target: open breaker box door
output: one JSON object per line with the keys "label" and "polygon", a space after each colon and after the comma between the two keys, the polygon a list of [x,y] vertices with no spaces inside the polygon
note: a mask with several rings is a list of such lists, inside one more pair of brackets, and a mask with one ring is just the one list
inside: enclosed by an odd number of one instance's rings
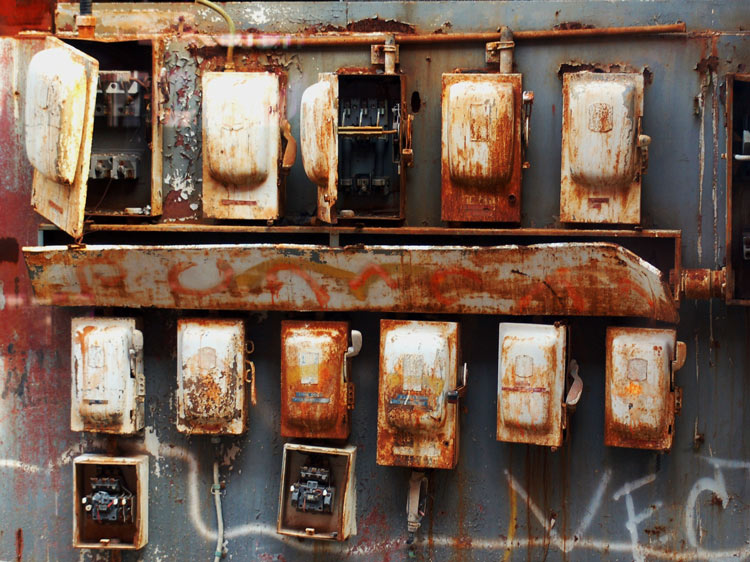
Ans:
{"label": "open breaker box door", "polygon": [[81,238],[83,227],[89,169],[99,64],[97,60],[53,37],[47,37],[45,41],[45,48],[32,58],[28,69],[25,114],[26,153],[34,169],[32,196],[32,206],[38,213],[75,238]]}

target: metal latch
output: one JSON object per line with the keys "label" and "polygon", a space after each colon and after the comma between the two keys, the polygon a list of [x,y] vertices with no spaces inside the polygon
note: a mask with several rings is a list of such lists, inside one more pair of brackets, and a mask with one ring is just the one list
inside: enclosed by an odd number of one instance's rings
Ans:
{"label": "metal latch", "polygon": [[446,399],[448,403],[455,404],[458,402],[459,398],[464,396],[465,392],[466,385],[467,379],[467,365],[468,364],[464,363],[463,368],[461,384],[456,388],[447,392],[446,395]]}
{"label": "metal latch", "polygon": [[250,383],[251,387],[251,403],[254,407],[257,403],[256,384],[256,374],[254,362],[249,360],[249,356],[254,352],[254,343],[252,340],[248,340],[247,344],[245,361],[247,370],[246,375],[246,382]]}
{"label": "metal latch", "polygon": [[291,126],[287,119],[281,121],[281,130],[283,138],[287,141],[286,147],[285,147],[282,159],[281,170],[282,174],[288,174],[296,160],[297,148],[297,143],[292,135]]}

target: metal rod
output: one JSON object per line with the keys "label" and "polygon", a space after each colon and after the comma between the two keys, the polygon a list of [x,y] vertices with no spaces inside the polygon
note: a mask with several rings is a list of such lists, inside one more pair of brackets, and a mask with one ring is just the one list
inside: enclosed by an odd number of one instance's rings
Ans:
{"label": "metal rod", "polygon": [[230,15],[220,6],[209,0],[195,0],[196,3],[199,3],[217,12],[220,16],[224,18],[228,25],[230,37],[230,39],[227,50],[227,58],[225,66],[225,70],[230,71],[234,70],[233,52],[234,48],[235,25]]}
{"label": "metal rod", "polygon": [[[262,49],[351,46],[356,45],[367,46],[378,43],[385,43],[390,34],[382,33],[357,33],[359,34],[299,35],[258,34],[238,35],[232,40],[217,36],[217,41],[222,45],[230,43],[240,47]],[[620,27],[514,31],[512,36],[515,41],[552,39],[593,38],[615,36],[662,34],[686,32],[686,26],[684,22],[674,24]],[[423,34],[395,34],[395,42],[402,45],[417,44],[481,42],[502,41],[502,32],[475,32],[477,33]]]}

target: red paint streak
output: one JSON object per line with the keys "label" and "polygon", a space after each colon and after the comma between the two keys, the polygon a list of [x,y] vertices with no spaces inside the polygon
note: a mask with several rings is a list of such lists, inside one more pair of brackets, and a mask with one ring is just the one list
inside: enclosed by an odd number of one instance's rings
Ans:
{"label": "red paint streak", "polygon": [[21,562],[23,557],[24,540],[23,535],[23,530],[19,527],[16,532],[15,542],[16,556],[16,562]]}
{"label": "red paint streak", "polygon": [[326,290],[322,287],[310,276],[308,272],[296,265],[284,263],[271,266],[266,273],[266,282],[268,288],[275,299],[283,285],[276,275],[279,271],[288,271],[304,279],[313,292],[320,306],[325,308],[330,300],[330,297]]}
{"label": "red paint streak", "polygon": [[517,386],[509,387],[503,386],[502,391],[516,392],[539,393],[549,393],[549,389],[542,387],[529,387]]}
{"label": "red paint streak", "polygon": [[234,271],[229,263],[226,260],[216,259],[216,266],[221,274],[221,280],[215,285],[206,289],[193,289],[185,287],[181,284],[179,278],[182,273],[187,270],[197,266],[195,263],[178,263],[169,270],[168,275],[168,280],[170,291],[174,294],[188,296],[206,296],[226,290],[230,285],[234,278]]}
{"label": "red paint streak", "polygon": [[617,287],[620,293],[624,296],[626,296],[628,292],[634,292],[643,298],[647,303],[651,309],[654,309],[655,304],[651,294],[650,294],[642,287],[628,278],[623,278],[618,281]]}
{"label": "red paint streak", "polygon": [[[371,278],[375,276],[380,277],[387,285],[389,287],[394,290],[398,288],[398,282],[392,279],[389,273],[381,266],[377,264],[370,264],[355,278],[349,282],[349,286],[352,292],[358,292],[366,285],[367,285]],[[358,296],[361,301],[365,296]]]}
{"label": "red paint streak", "polygon": [[452,304],[458,300],[458,297],[447,298],[443,293],[442,284],[447,277],[462,277],[468,279],[473,283],[481,287],[482,281],[481,276],[475,272],[464,268],[457,267],[437,272],[433,274],[430,280],[430,288],[433,295],[440,303],[447,306]]}

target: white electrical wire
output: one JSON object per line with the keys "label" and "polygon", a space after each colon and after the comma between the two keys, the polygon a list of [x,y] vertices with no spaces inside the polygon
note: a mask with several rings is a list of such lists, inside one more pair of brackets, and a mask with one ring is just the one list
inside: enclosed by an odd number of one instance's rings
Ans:
{"label": "white electrical wire", "polygon": [[212,493],[214,497],[217,519],[217,543],[214,558],[214,562],[220,562],[223,553],[224,531],[224,525],[222,513],[221,494],[221,490],[219,480],[219,464],[216,460],[213,465],[213,480]]}

